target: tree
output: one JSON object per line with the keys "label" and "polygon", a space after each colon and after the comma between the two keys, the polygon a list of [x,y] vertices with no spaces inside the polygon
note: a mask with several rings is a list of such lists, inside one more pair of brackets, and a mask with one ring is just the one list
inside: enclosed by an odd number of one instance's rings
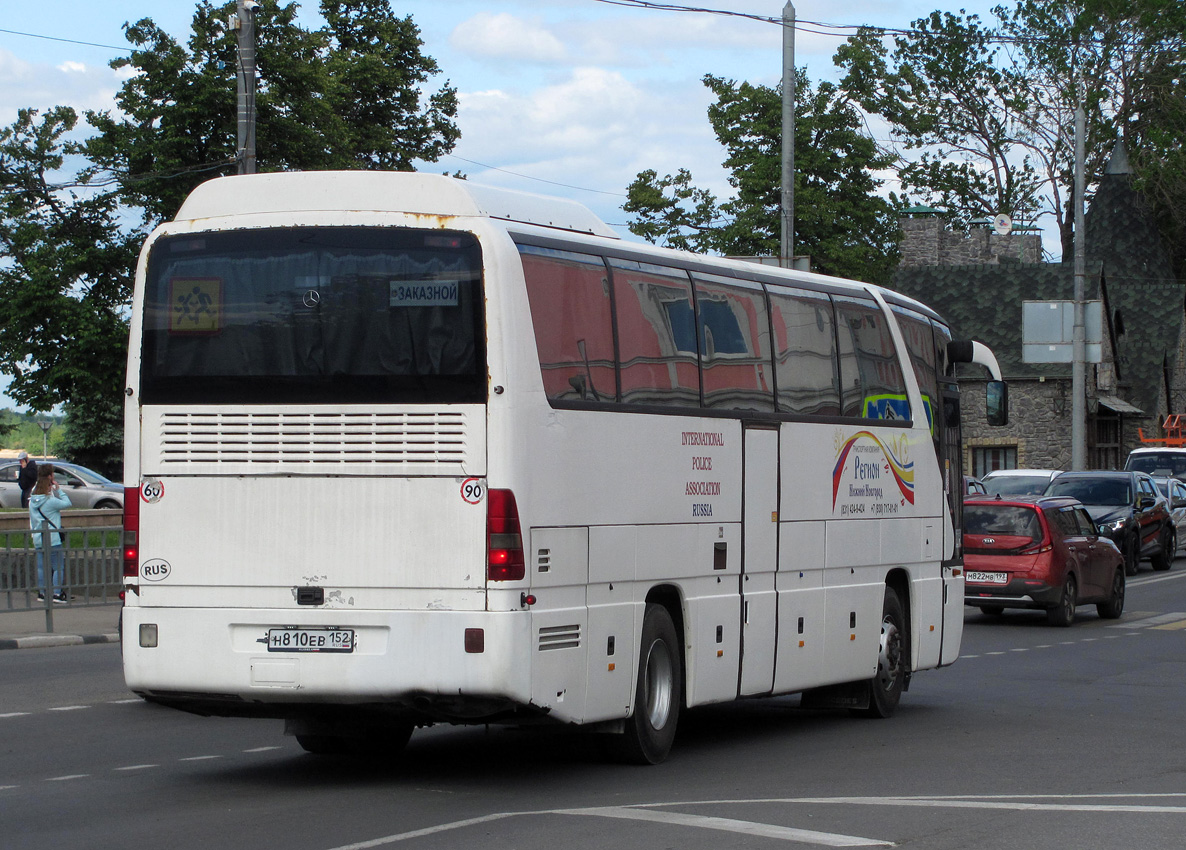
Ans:
{"label": "tree", "polygon": [[1171,138],[1153,104],[1172,89],[1180,105],[1182,96],[1184,14],[1177,0],[1020,0],[1015,6],[994,8],[995,24],[983,26],[977,16],[934,12],[894,38],[892,51],[877,31],[863,30],[839,49],[835,62],[847,71],[841,84],[852,92],[865,110],[888,121],[893,137],[905,150],[899,172],[904,188],[954,212],[956,221],[1003,212],[1025,221],[1051,215],[1059,230],[1064,256],[1069,256],[1073,237],[1073,114],[1081,103],[1087,115],[1086,171],[1090,192],[1118,138],[1124,139],[1138,164],[1145,158],[1144,145]]}
{"label": "tree", "polygon": [[120,229],[116,197],[88,186],[86,174],[64,185],[53,182],[53,175],[62,175],[67,156],[78,155],[79,144],[65,140],[78,123],[75,111],[59,106],[39,118],[37,110],[21,110],[12,126],[0,130],[0,254],[6,261],[0,265],[0,370],[13,376],[8,392],[14,400],[42,412],[63,404],[71,421],[71,459],[117,475],[122,461],[122,409],[127,330],[124,311],[129,300],[138,236]]}
{"label": "tree", "polygon": [[[726,80],[709,75],[703,81],[717,98],[708,111],[709,121],[728,154],[725,161],[736,196],[720,204],[712,193],[695,187],[687,169],[660,179],[654,170],[642,171],[628,189],[626,211],[639,215],[628,225],[634,234],[675,247],[737,255],[779,255],[781,236],[781,89]],[[885,283],[897,260],[897,225],[893,199],[879,197],[877,172],[891,163],[864,132],[861,116],[844,91],[826,81],[813,88],[801,69],[796,81],[795,252],[810,255],[814,266],[825,273]]]}
{"label": "tree", "polygon": [[[258,83],[256,146],[258,171],[349,169],[412,170],[415,160],[437,161],[458,139],[456,90],[446,84],[422,101],[421,90],[439,66],[421,51],[422,41],[411,17],[397,18],[386,0],[320,0],[320,11],[327,24],[313,31],[295,24],[297,5],[264,2],[256,14]],[[194,186],[213,176],[237,172],[236,36],[222,24],[236,7],[233,2],[216,6],[203,0],[198,3],[189,40],[183,47],[147,18],[124,28],[133,54],[113,61],[112,68],[134,70],[115,97],[121,114],[87,112],[87,119],[99,132],[84,147],[97,168],[113,172],[121,182],[124,201],[143,210],[146,222],[154,223],[171,217]]]}

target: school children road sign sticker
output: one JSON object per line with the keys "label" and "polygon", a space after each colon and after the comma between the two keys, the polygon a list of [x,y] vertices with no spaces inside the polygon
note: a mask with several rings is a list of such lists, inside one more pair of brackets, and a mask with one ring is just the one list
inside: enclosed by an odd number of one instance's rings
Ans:
{"label": "school children road sign sticker", "polygon": [[169,332],[173,334],[217,334],[221,329],[222,293],[222,279],[176,278],[170,281],[170,307]]}

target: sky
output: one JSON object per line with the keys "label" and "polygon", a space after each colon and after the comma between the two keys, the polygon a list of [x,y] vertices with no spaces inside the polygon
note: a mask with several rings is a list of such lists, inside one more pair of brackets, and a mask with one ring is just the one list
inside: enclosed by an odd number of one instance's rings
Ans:
{"label": "sky", "polygon": [[[452,154],[418,167],[424,172],[462,172],[473,182],[575,199],[588,206],[627,239],[627,214],[621,210],[627,186],[641,170],[654,169],[660,176],[688,168],[696,185],[711,190],[721,199],[730,195],[722,148],[713,135],[705,113],[712,99],[701,81],[704,75],[773,86],[781,80],[782,27],[737,16],[646,9],[589,0],[391,0],[396,15],[410,15],[421,30],[423,49],[441,68],[432,89],[447,81],[458,89],[460,139]],[[39,0],[35,3],[7,2],[0,23],[0,126],[11,125],[19,108],[69,105],[79,109],[111,109],[122,78],[107,63],[128,52],[123,25],[147,17],[179,41],[188,36],[195,4],[181,0],[161,4],[139,0]],[[976,13],[986,21],[1000,0],[855,0],[840,5],[828,0],[796,0],[795,62],[814,81],[839,77],[831,58],[850,30],[838,35],[813,24],[903,27],[935,10]],[[685,0],[684,5],[780,18],[785,0]],[[317,2],[300,3],[299,23],[308,28],[318,27]],[[14,405],[2,394],[0,408]]]}

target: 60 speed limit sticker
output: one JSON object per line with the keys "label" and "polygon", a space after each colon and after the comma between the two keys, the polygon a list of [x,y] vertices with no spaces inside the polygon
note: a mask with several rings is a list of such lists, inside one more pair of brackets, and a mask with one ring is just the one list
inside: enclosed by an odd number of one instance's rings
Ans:
{"label": "60 speed limit sticker", "polygon": [[464,480],[461,485],[461,495],[464,501],[470,504],[476,505],[481,503],[484,497],[486,488],[484,480],[480,478],[472,477]]}
{"label": "60 speed limit sticker", "polygon": [[158,479],[152,478],[146,478],[141,487],[141,496],[144,501],[151,504],[160,501],[164,493],[164,483]]}

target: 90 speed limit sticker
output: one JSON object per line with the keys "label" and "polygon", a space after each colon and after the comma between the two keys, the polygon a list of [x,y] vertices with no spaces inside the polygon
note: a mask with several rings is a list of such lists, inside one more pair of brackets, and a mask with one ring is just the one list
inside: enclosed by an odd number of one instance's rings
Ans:
{"label": "90 speed limit sticker", "polygon": [[472,477],[464,480],[461,484],[460,492],[464,501],[470,504],[476,505],[481,503],[484,499],[486,488],[484,480],[480,478]]}

